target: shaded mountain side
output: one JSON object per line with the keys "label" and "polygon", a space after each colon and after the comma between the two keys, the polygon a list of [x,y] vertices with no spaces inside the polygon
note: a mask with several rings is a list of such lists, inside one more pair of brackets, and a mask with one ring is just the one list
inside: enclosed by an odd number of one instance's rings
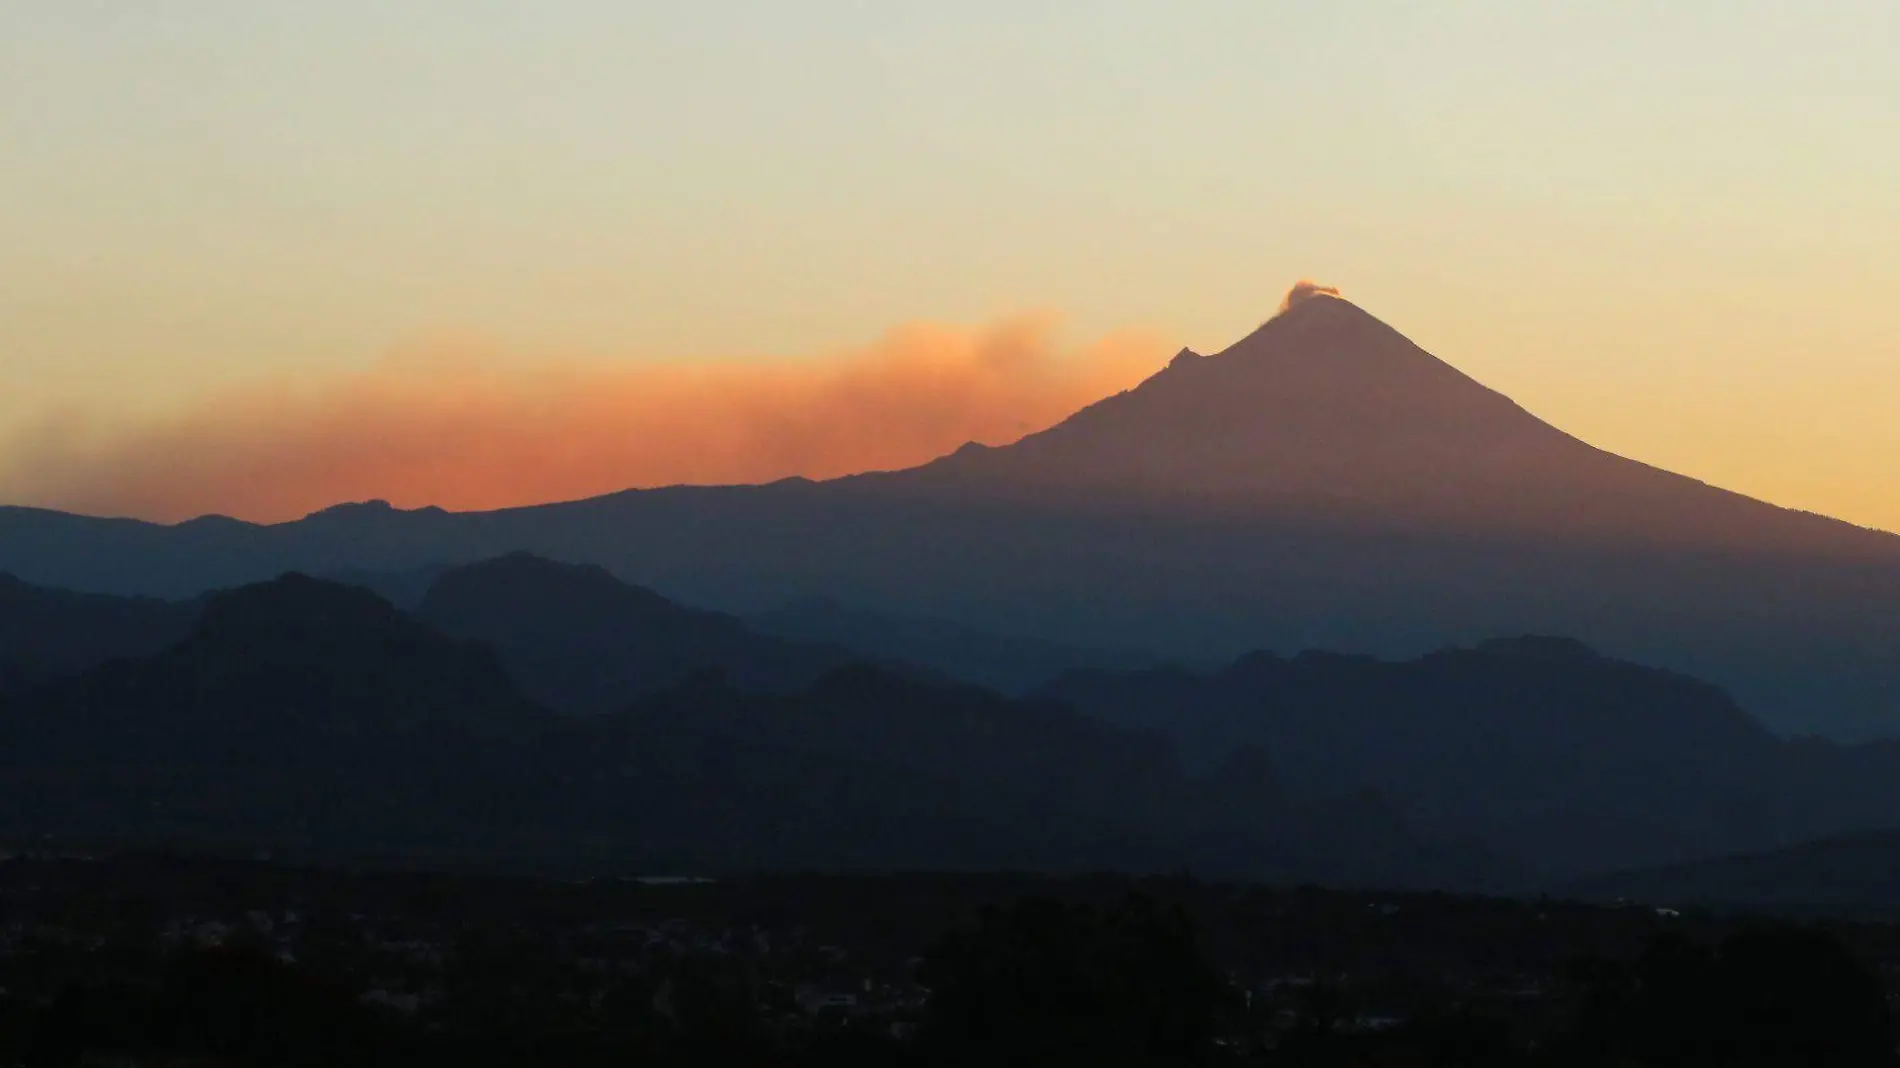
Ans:
{"label": "shaded mountain side", "polygon": [[[1155,662],[1153,654],[1079,647],[983,630],[947,620],[855,611],[825,597],[807,597],[746,619],[683,606],[591,565],[564,565],[520,552],[457,567],[429,566],[393,572],[348,571],[320,576],[324,581],[365,588],[445,632],[494,647],[530,697],[564,711],[590,713],[613,710],[709,671],[720,672],[741,689],[774,691],[798,688],[845,664],[870,660],[1014,693],[1042,685],[1075,668],[1135,668]],[[203,609],[206,596],[180,601],[81,593],[32,586],[0,574],[0,692],[35,685],[112,659],[153,653],[184,636]]]}
{"label": "shaded mountain side", "polygon": [[1785,741],[1772,735],[1717,688],[1684,676],[1604,657],[1572,639],[1530,638],[1493,641],[1401,662],[1318,652],[1287,658],[1256,652],[1213,674],[1167,668],[1133,673],[1077,672],[1044,692],[1120,727],[1160,733],[1177,743],[1190,767],[1203,767],[1249,745],[1271,753],[1290,792],[1377,789],[1431,835],[1475,838],[1557,872],[1579,872],[1687,859],[1889,824],[1900,819],[1900,747],[1889,744],[1840,745],[1816,739]]}
{"label": "shaded mountain side", "polygon": [[1502,633],[1558,633],[1720,683],[1779,731],[1864,737],[1900,732],[1900,537],[1758,502],[1608,454],[1573,439],[1448,366],[1347,301],[1308,299],[1215,357],[1185,356],[1144,383],[1008,447],[969,447],[924,468],[829,481],[630,492],[565,504],[462,515],[345,505],[268,528],[209,519],[172,527],[0,508],[0,566],[33,581],[83,589],[180,595],[285,571],[399,570],[482,559],[517,550],[601,566],[689,603],[753,613],[818,590],[866,612],[932,617],[1079,646],[1144,649],[1201,661],[1253,648],[1330,648],[1405,656]]}
{"label": "shaded mountain side", "polygon": [[[672,850],[722,848],[734,837],[750,842],[750,863],[811,864],[814,855],[845,866],[882,868],[928,866],[1195,871],[1229,876],[1369,885],[1526,886],[1526,873],[1488,853],[1421,842],[1379,798],[1366,795],[1290,803],[1277,791],[1264,764],[1236,760],[1211,777],[1184,776],[1160,741],[1115,731],[1059,708],[1025,705],[973,688],[935,685],[863,666],[845,670],[796,695],[751,695],[706,684],[654,698],[627,713],[589,722],[598,728],[556,738],[574,749],[553,762],[566,780],[606,792],[578,805],[609,827],[644,812],[642,836],[660,835]],[[641,769],[634,796],[611,784],[628,782],[627,752]],[[710,804],[702,792],[707,778],[734,784]]]}
{"label": "shaded mountain side", "polygon": [[861,656],[838,647],[790,641],[759,633],[734,616],[687,608],[649,590],[624,583],[599,566],[561,564],[520,552],[444,571],[432,582],[415,611],[418,618],[453,636],[479,642],[498,651],[515,680],[530,697],[563,711],[589,715],[619,710],[643,696],[662,691],[709,672],[720,674],[740,690],[773,692],[799,689]]}
{"label": "shaded mountain side", "polygon": [[33,693],[0,699],[0,835],[208,841],[341,853],[439,852],[599,858],[663,868],[858,867],[1205,870],[1260,877],[1409,885],[1492,886],[1522,876],[1487,855],[1421,843],[1374,797],[1285,802],[1257,754],[1244,754],[1213,776],[1184,775],[1164,742],[1103,726],[1059,707],[1013,701],[978,689],[930,683],[872,667],[843,669],[792,695],[753,695],[707,680],[593,720],[557,716],[520,695],[495,652],[439,633],[366,590],[293,575],[211,596],[190,635],[153,656],[111,662]]}
{"label": "shaded mountain side", "polygon": [[150,598],[129,598],[71,592],[34,586],[0,573],[0,692],[41,682],[89,668],[117,658],[151,654],[184,637],[197,613],[197,607]]}
{"label": "shaded mountain side", "polygon": [[408,618],[368,591],[290,574],[270,582],[213,594],[186,638],[150,657],[114,661],[0,705],[0,825],[13,833],[174,837],[220,840],[327,842],[348,838],[369,848],[431,840],[466,846],[506,811],[483,784],[504,784],[512,762],[507,748],[545,728],[551,716],[519,696],[492,652],[447,638]]}
{"label": "shaded mountain side", "polygon": [[[1049,807],[1108,813],[1127,825],[1152,824],[1155,830],[1177,824],[1192,792],[1202,788],[1183,775],[1168,744],[1159,737],[1117,730],[1059,705],[1023,703],[971,686],[922,683],[874,666],[856,666],[833,673],[803,692],[779,697],[745,695],[722,685],[700,685],[647,701],[624,717],[649,729],[691,733],[789,752],[826,752],[873,760],[928,777],[982,783],[1011,796],[1013,805],[1029,812]],[[1261,810],[1208,811],[1235,829],[1257,830],[1283,805],[1270,779],[1251,792],[1248,800],[1266,803]]]}
{"label": "shaded mountain side", "polygon": [[1067,672],[1085,669],[1135,669],[1159,662],[1157,655],[1131,650],[1086,647],[988,630],[949,619],[859,610],[825,596],[802,597],[745,617],[754,628],[788,639],[846,647],[868,658],[913,664],[936,671],[947,677],[1009,693],[1018,693],[1050,683]]}
{"label": "shaded mountain side", "polygon": [[1626,899],[1664,905],[1766,906],[1877,910],[1888,913],[1900,907],[1900,830],[1889,829],[1802,843],[1786,848],[1706,859],[1678,865],[1624,871],[1577,880],[1559,888],[1564,895],[1589,900]]}
{"label": "shaded mountain side", "polygon": [[440,576],[451,568],[445,564],[431,564],[392,571],[351,569],[322,573],[315,576],[325,580],[368,589],[400,609],[410,612],[414,611]]}
{"label": "shaded mountain side", "polygon": [[368,591],[289,573],[276,580],[213,594],[186,638],[150,657],[115,661],[31,695],[32,732],[9,748],[18,760],[101,759],[118,760],[241,759],[255,743],[304,746],[317,739],[374,746],[402,736],[440,744],[460,738],[518,737],[541,726],[549,715],[518,695],[494,653],[475,644],[455,641],[410,618]]}

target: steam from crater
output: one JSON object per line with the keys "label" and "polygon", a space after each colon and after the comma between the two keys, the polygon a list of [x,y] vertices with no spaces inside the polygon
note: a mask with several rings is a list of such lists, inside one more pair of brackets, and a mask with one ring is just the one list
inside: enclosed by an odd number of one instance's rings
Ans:
{"label": "steam from crater", "polygon": [[1323,285],[1311,280],[1303,279],[1294,284],[1284,297],[1279,312],[1283,314],[1312,298],[1319,297],[1341,298],[1341,293],[1339,287]]}

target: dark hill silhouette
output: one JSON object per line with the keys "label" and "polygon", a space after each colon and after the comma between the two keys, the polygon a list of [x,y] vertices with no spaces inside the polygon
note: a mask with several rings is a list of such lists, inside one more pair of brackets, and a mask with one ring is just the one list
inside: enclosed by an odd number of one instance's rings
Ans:
{"label": "dark hill silhouette", "polygon": [[[495,647],[531,697],[558,709],[585,713],[614,710],[709,670],[721,671],[739,689],[777,691],[798,688],[847,663],[863,661],[913,665],[922,672],[1014,693],[1047,684],[1071,669],[1140,667],[1156,662],[1154,654],[1073,646],[982,629],[947,620],[854,610],[828,597],[804,597],[743,619],[685,606],[620,580],[596,565],[567,565],[517,553],[460,567],[426,566],[393,572],[347,571],[319,576],[326,581],[364,588],[450,634]],[[208,597],[181,601],[82,593],[34,586],[0,574],[0,692],[34,685],[111,660],[151,654],[186,636]]]}
{"label": "dark hill silhouette", "polygon": [[1662,905],[1766,906],[1877,910],[1887,914],[1900,907],[1900,830],[1889,829],[1817,840],[1780,849],[1710,858],[1682,864],[1622,871],[1575,881],[1559,888],[1565,895],[1597,900],[1627,899]]}
{"label": "dark hill silhouette", "polygon": [[496,648],[523,691],[549,706],[584,715],[620,710],[638,698],[673,687],[709,671],[718,672],[740,690],[783,691],[800,688],[857,657],[838,647],[788,641],[756,632],[734,616],[686,608],[654,592],[624,583],[599,566],[562,564],[521,553],[451,569],[436,577],[416,609],[417,617],[448,634]]}
{"label": "dark hill silhouette", "polygon": [[[856,665],[831,673],[803,692],[778,698],[749,698],[721,685],[695,687],[645,703],[633,714],[647,724],[692,730],[746,744],[799,752],[832,752],[889,763],[922,775],[982,782],[1017,797],[1025,811],[1054,805],[1075,810],[1112,811],[1126,821],[1168,823],[1185,783],[1169,745],[1157,737],[1121,731],[1056,704],[1019,702],[975,687],[921,682],[876,666]],[[1241,815],[1236,825],[1256,828],[1269,812]]]}
{"label": "dark hill silhouette", "polygon": [[497,815],[481,791],[507,769],[506,747],[544,728],[550,716],[518,695],[492,652],[446,638],[403,615],[368,591],[293,575],[211,596],[188,637],[150,657],[111,662],[17,700],[0,715],[0,760],[5,764],[4,821],[10,830],[115,834],[189,834],[215,838],[348,839],[370,845],[411,839],[424,826],[458,841]]}
{"label": "dark hill silhouette", "polygon": [[314,741],[369,748],[402,740],[516,736],[539,725],[546,715],[518,695],[493,653],[478,646],[451,640],[407,617],[367,591],[290,574],[276,580],[212,595],[188,636],[151,657],[113,661],[22,700],[42,713],[31,735],[11,747],[16,758],[209,759],[221,751],[243,756],[252,742],[285,743],[287,755]]}
{"label": "dark hill silhouette", "polygon": [[[784,846],[817,835],[826,851],[843,847],[857,826],[873,828],[876,847],[828,854],[830,863],[853,867],[977,866],[1175,870],[1184,865],[1208,874],[1368,885],[1522,886],[1525,873],[1483,851],[1421,843],[1375,794],[1328,795],[1294,803],[1280,793],[1265,762],[1245,753],[1205,776],[1185,775],[1162,739],[1117,730],[1054,704],[1016,701],[974,687],[928,681],[867,664],[843,668],[796,695],[747,695],[711,680],[650,699],[625,713],[588,722],[597,729],[568,740],[589,749],[552,762],[565,769],[619,760],[624,752],[666,755],[649,773],[634,810],[619,796],[581,806],[594,813],[668,812],[661,823],[676,829],[744,814],[743,829],[721,828],[708,841],[747,840],[746,856],[796,864]],[[703,796],[707,777],[729,781],[731,793],[710,805]],[[865,776],[885,783],[886,797],[863,784]]]}
{"label": "dark hill silhouette", "polygon": [[[1183,773],[1164,740],[1117,730],[1064,709],[868,666],[842,668],[791,694],[746,694],[710,676],[593,719],[559,716],[520,695],[493,650],[441,634],[365,589],[293,575],[212,595],[188,636],[152,656],[112,661],[32,691],[0,699],[0,837],[53,836],[256,846],[331,855],[420,852],[573,858],[675,870],[781,867],[1195,870],[1349,882],[1473,886],[1518,877],[1488,855],[1421,844],[1378,799],[1362,795],[1287,802],[1252,754],[1207,777]],[[572,571],[616,613],[628,590]],[[512,559],[499,570],[536,571],[557,565]]]}
{"label": "dark hill silhouette", "polygon": [[1249,745],[1270,754],[1291,794],[1377,789],[1432,835],[1474,838],[1559,872],[1579,872],[1705,856],[1900,822],[1900,748],[1887,743],[1844,746],[1813,739],[1786,742],[1772,735],[1717,688],[1685,676],[1608,658],[1570,639],[1525,637],[1448,650],[1403,663],[1317,652],[1286,658],[1255,652],[1212,674],[1166,669],[1132,673],[1075,673],[1046,692],[1123,728],[1158,732],[1176,741],[1190,767],[1205,766]]}
{"label": "dark hill silhouette", "polygon": [[316,577],[341,584],[366,588],[404,611],[414,611],[438,578],[450,568],[442,564],[431,564],[394,571],[351,569],[322,573]]}
{"label": "dark hill silhouette", "polygon": [[352,505],[273,527],[193,523],[173,527],[0,509],[0,566],[33,581],[82,589],[181,595],[290,570],[400,570],[521,551],[594,563],[688,602],[750,612],[819,590],[867,612],[942,618],[1084,646],[1147,649],[1194,659],[1226,658],[1251,647],[1332,648],[1402,656],[1498,633],[1555,633],[1721,683],[1778,729],[1858,737],[1900,731],[1900,537],[1762,503],[1606,453],[1573,439],[1441,362],[1349,302],[1325,296],[1304,300],[1217,356],[1185,355],[1147,381],[1009,447],[968,447],[923,468],[814,483],[634,491],[565,504],[464,515]]}
{"label": "dark hill silhouette", "polygon": [[198,607],[150,598],[125,598],[35,587],[8,575],[0,574],[0,691],[24,687],[101,664],[112,659],[150,654],[183,637],[197,614]]}
{"label": "dark hill silhouette", "polygon": [[441,732],[507,736],[539,723],[543,715],[517,696],[492,652],[473,643],[453,640],[414,620],[368,590],[289,573],[273,581],[219,593],[210,598],[190,638],[160,656],[159,664],[177,673],[138,680],[135,685],[159,688],[175,680],[189,686],[191,701],[210,710],[221,704],[249,715],[283,717],[310,731],[368,736]]}
{"label": "dark hill silhouette", "polygon": [[870,659],[916,664],[951,678],[1015,694],[1050,683],[1067,672],[1086,668],[1133,669],[1158,662],[1156,655],[1137,651],[1084,647],[971,626],[954,620],[858,610],[826,596],[802,597],[745,617],[754,628],[789,639],[844,647]]}

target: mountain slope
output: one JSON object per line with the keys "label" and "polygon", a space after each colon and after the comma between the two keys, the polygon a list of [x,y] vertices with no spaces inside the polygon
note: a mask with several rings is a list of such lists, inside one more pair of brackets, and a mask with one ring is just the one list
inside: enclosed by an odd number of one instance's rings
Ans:
{"label": "mountain slope", "polygon": [[1397,662],[1308,651],[1290,659],[1257,652],[1206,675],[1177,669],[1074,673],[1043,693],[1129,730],[1152,731],[1174,740],[1190,767],[1207,765],[1251,746],[1270,753],[1291,793],[1377,790],[1431,835],[1480,841],[1559,873],[1580,873],[1756,849],[1900,822],[1900,748],[1887,742],[1845,746],[1814,739],[1790,741],[1775,737],[1717,688],[1691,678],[1605,657],[1572,640],[1526,636]]}
{"label": "mountain slope", "polygon": [[185,635],[197,613],[197,606],[148,598],[127,598],[41,588],[0,573],[0,692],[41,682],[119,658],[153,653]]}
{"label": "mountain slope", "polygon": [[598,566],[560,564],[520,552],[451,569],[436,577],[416,610],[417,617],[447,634],[489,646],[499,652],[519,685],[536,700],[571,713],[592,714],[619,710],[640,697],[671,688],[706,672],[716,672],[742,691],[782,691],[800,688],[856,658],[841,648],[787,641],[756,632],[734,616],[685,608],[653,592],[621,582]]}
{"label": "mountain slope", "polygon": [[248,840],[348,840],[377,845],[410,840],[425,832],[465,838],[502,811],[474,787],[503,775],[510,764],[506,747],[544,728],[550,716],[519,697],[491,652],[435,634],[368,592],[295,575],[212,595],[186,638],[148,657],[114,661],[0,705],[0,824],[9,832],[181,836]]}
{"label": "mountain slope", "polygon": [[543,724],[547,715],[519,696],[491,651],[449,639],[402,614],[368,591],[288,573],[276,580],[211,595],[186,638],[148,657],[112,661],[22,698],[36,713],[36,723],[13,739],[8,756],[22,763],[70,758],[215,761],[220,753],[255,755],[257,744],[295,756],[314,744],[372,748],[404,742],[518,736]]}
{"label": "mountain slope", "polygon": [[1677,865],[1623,871],[1579,880],[1561,887],[1564,895],[1596,900],[1628,899],[1659,904],[1708,904],[1722,906],[1765,906],[1879,909],[1888,914],[1900,906],[1900,830],[1884,830],[1808,842],[1781,849],[1719,857]]}
{"label": "mountain slope", "polygon": [[1144,649],[1204,661],[1255,648],[1330,648],[1402,656],[1499,634],[1554,633],[1720,683],[1775,728],[1857,737],[1900,731],[1900,537],[1764,504],[1599,451],[1569,437],[1449,367],[1345,300],[1308,299],[1215,357],[1185,356],[1135,389],[1095,404],[1054,428],[1003,448],[969,447],[923,468],[814,483],[634,491],[565,504],[462,515],[359,504],[269,528],[211,521],[168,527],[0,509],[0,566],[34,581],[75,588],[179,595],[289,570],[397,570],[473,561],[517,550],[595,564],[684,601],[745,613],[822,592],[866,612],[941,618],[1078,645]]}
{"label": "mountain slope", "polygon": [[1370,792],[1291,801],[1278,790],[1267,764],[1248,753],[1202,776],[1183,774],[1165,741],[1103,725],[1057,705],[1013,700],[972,687],[932,682],[864,665],[846,668],[795,694],[743,694],[719,684],[699,684],[653,698],[554,740],[563,787],[561,805],[604,828],[633,829],[649,843],[683,854],[716,852],[728,866],[960,867],[1196,871],[1223,876],[1370,885],[1522,887],[1528,876],[1517,866],[1479,849],[1454,849],[1415,837],[1399,814]]}
{"label": "mountain slope", "polygon": [[1016,694],[1052,682],[1070,670],[1132,668],[1154,664],[1156,656],[1135,651],[1084,647],[998,632],[945,619],[857,610],[825,596],[803,597],[745,617],[758,630],[792,640],[845,647],[868,659],[909,663],[937,671],[947,677]]}

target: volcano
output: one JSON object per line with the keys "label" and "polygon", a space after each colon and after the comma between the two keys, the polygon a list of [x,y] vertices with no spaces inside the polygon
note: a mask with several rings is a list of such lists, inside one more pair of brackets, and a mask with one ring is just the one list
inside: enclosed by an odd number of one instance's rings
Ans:
{"label": "volcano", "polygon": [[1781,509],[1595,448],[1559,430],[1427,352],[1352,302],[1323,292],[1308,296],[1220,354],[1205,357],[1185,349],[1162,371],[1128,392],[1103,400],[1048,430],[996,450],[974,445],[898,479],[980,496],[1214,505],[1282,519],[1356,520],[1399,530],[1539,537],[1556,541],[1663,545],[1748,552],[1766,550],[1891,559],[1900,540],[1813,515]]}
{"label": "volcano", "polygon": [[1344,299],[1314,296],[1276,317],[1224,352],[1207,358],[1185,349],[1162,371],[1138,387],[1095,404],[1057,426],[1000,449],[967,448],[918,472],[975,487],[1022,487],[1036,492],[1190,494],[1228,497],[1393,500],[1420,498],[1449,488],[1508,481],[1573,443],[1502,396],[1474,382]]}
{"label": "volcano", "polygon": [[37,583],[111,592],[182,594],[293,570],[327,573],[456,564],[518,550],[592,564],[689,602],[744,612],[819,593],[871,610],[938,617],[1053,639],[1211,659],[1255,648],[1327,648],[1405,656],[1452,643],[1526,633],[1571,635],[1609,653],[1701,675],[1731,688],[1746,706],[1779,729],[1853,736],[1900,733],[1900,537],[1770,505],[1602,451],[1559,430],[1430,354],[1350,301],[1311,288],[1248,336],[1214,356],[1184,352],[1145,382],[1006,447],[967,446],[926,466],[815,483],[800,478],[762,486],[649,489],[548,506],[464,514],[357,506],[275,526],[196,522],[169,527],[16,509],[0,512],[0,568]]}

